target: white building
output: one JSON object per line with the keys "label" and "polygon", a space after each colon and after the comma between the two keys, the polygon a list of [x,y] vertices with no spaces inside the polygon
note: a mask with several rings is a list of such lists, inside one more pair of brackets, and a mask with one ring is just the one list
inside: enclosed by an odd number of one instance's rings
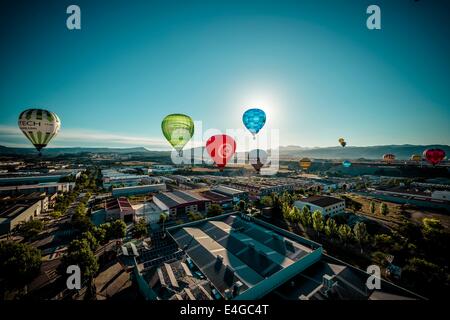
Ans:
{"label": "white building", "polygon": [[317,210],[321,212],[323,217],[332,217],[338,214],[345,212],[345,201],[341,199],[327,196],[310,196],[312,197],[305,198],[301,200],[293,202],[295,206],[301,210],[305,207],[308,207],[311,213]]}

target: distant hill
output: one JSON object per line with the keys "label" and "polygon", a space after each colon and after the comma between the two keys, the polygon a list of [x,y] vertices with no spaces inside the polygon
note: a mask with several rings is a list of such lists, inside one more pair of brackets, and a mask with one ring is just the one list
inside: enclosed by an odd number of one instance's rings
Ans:
{"label": "distant hill", "polygon": [[378,146],[356,147],[351,146],[343,147],[338,146],[334,147],[315,148],[307,149],[300,147],[295,148],[294,146],[284,147],[280,147],[279,151],[280,155],[280,158],[288,158],[292,157],[296,158],[301,157],[307,157],[319,159],[381,159],[384,154],[391,153],[395,155],[397,159],[405,160],[410,158],[414,154],[422,154],[424,150],[431,148],[439,148],[444,150],[448,156],[450,153],[450,145],[385,145],[383,146]]}
{"label": "distant hill", "polygon": [[[151,154],[166,155],[171,153],[167,151],[157,151],[149,150],[143,147],[125,148],[118,148],[96,147],[70,147],[60,148],[56,147],[54,148],[47,148],[43,150],[43,154],[48,155],[72,154],[85,153],[111,153],[122,154],[139,153],[143,153],[147,155]],[[33,148],[9,148],[11,147],[0,146],[0,155],[22,155],[35,154],[38,152]]]}
{"label": "distant hill", "polygon": [[[450,145],[394,145],[376,146],[358,147],[348,146],[344,148],[338,146],[334,147],[312,148],[307,148],[289,145],[291,146],[283,146],[279,148],[280,158],[282,159],[306,157],[317,159],[381,159],[383,154],[390,153],[395,154],[398,160],[408,159],[414,154],[422,154],[425,149],[432,148],[441,148],[450,156]],[[111,148],[81,147],[73,147],[71,148],[46,148],[43,154],[50,155],[88,153],[100,153],[135,154],[140,153],[146,156],[169,156],[171,151],[159,151],[149,150],[143,147],[129,148]],[[0,155],[24,155],[37,153],[34,148],[11,148],[0,145]],[[184,150],[185,154],[190,150]]]}

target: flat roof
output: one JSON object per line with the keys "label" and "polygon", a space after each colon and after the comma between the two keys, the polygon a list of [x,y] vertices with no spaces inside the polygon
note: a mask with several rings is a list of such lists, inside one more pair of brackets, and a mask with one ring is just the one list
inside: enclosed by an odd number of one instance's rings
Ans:
{"label": "flat roof", "polygon": [[180,205],[192,203],[202,201],[207,201],[209,200],[205,198],[198,194],[193,193],[190,193],[186,191],[175,191],[171,192],[164,192],[154,195],[154,198],[156,198],[162,202],[168,207],[174,207]]}
{"label": "flat roof", "polygon": [[0,207],[0,218],[13,219],[21,214],[30,207],[40,201],[40,200],[33,199],[33,200],[29,199],[31,200],[23,200],[19,203],[7,204],[5,206],[3,203]]}
{"label": "flat roof", "polygon": [[181,249],[185,251],[199,268],[214,285],[223,294],[226,289],[231,289],[237,281],[241,281],[244,285],[240,289],[244,291],[254,286],[279,271],[290,266],[315,250],[262,225],[244,220],[236,215],[232,214],[217,217],[213,219],[205,220],[182,227],[176,227],[168,230]]}
{"label": "flat roof", "polygon": [[324,196],[312,196],[302,199],[300,199],[297,201],[313,204],[320,207],[326,207],[343,202],[345,201],[342,199],[332,197]]}

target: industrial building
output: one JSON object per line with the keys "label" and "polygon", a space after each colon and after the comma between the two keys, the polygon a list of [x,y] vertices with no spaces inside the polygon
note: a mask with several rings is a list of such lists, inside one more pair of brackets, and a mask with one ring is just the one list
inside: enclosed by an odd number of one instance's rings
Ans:
{"label": "industrial building", "polygon": [[366,284],[369,274],[363,271],[325,254],[320,245],[268,223],[241,213],[236,212],[167,228],[168,237],[154,237],[156,244],[154,249],[140,249],[134,269],[134,275],[140,291],[146,299],[197,300],[225,299],[230,300],[278,299],[297,300],[361,300],[424,299],[416,294],[381,279],[381,289],[368,289]]}
{"label": "industrial building", "polygon": [[212,191],[232,198],[233,202],[237,202],[241,200],[247,201],[249,197],[249,195],[248,191],[238,189],[223,185],[219,185],[212,188]]}
{"label": "industrial building", "polygon": [[71,192],[75,187],[75,182],[51,182],[47,183],[43,183],[27,185],[18,185],[0,186],[0,195],[13,195],[18,194],[40,192],[44,192],[48,194],[60,193]]}
{"label": "industrial building", "polygon": [[12,231],[16,226],[22,222],[31,220],[41,214],[42,208],[42,199],[30,199],[28,200],[22,200],[14,202],[2,202],[0,205],[0,235],[6,234]]}
{"label": "industrial building", "polygon": [[230,196],[225,195],[218,192],[207,190],[205,191],[199,192],[203,198],[210,199],[213,204],[217,204],[221,206],[221,207],[225,209],[232,208],[233,206],[233,198]]}
{"label": "industrial building", "polygon": [[166,184],[164,183],[159,183],[155,184],[141,185],[135,186],[116,188],[112,188],[112,196],[117,198],[118,197],[137,195],[141,195],[145,194],[154,193],[162,191],[166,191]]}
{"label": "industrial building", "polygon": [[72,170],[58,170],[46,173],[36,172],[31,172],[9,173],[0,175],[0,186],[8,186],[25,185],[47,183],[57,183],[61,181],[61,179],[68,177],[72,177],[76,180],[80,175],[83,170],[79,169]]}
{"label": "industrial building", "polygon": [[115,220],[120,219],[126,222],[131,222],[135,220],[135,211],[130,203],[127,198],[123,197],[116,199],[112,199],[106,202],[105,207],[106,217],[106,221]]}
{"label": "industrial building", "polygon": [[153,201],[160,209],[168,212],[170,217],[173,219],[180,215],[196,212],[203,212],[207,210],[211,204],[211,200],[201,196],[202,195],[192,192],[178,190],[180,191],[166,192],[159,193],[153,196]]}
{"label": "industrial building", "polygon": [[294,206],[302,210],[306,205],[310,212],[319,211],[321,212],[323,217],[332,217],[338,214],[345,213],[345,201],[341,199],[328,196],[312,196],[294,202]]}

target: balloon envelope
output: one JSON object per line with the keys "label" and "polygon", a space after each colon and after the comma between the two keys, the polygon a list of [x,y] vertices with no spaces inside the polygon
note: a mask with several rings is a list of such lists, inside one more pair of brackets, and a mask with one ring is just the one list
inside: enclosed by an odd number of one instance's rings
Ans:
{"label": "balloon envelope", "polygon": [[393,154],[384,154],[383,156],[383,160],[387,163],[392,163],[395,159],[395,155]]}
{"label": "balloon envelope", "polygon": [[341,143],[346,140],[344,138],[340,138],[340,139],[338,140],[340,144]]}
{"label": "balloon envelope", "polygon": [[413,155],[412,155],[410,159],[411,161],[415,161],[418,162],[422,160],[422,156],[420,155],[415,154]]}
{"label": "balloon envelope", "polygon": [[308,158],[302,158],[299,162],[300,166],[303,170],[307,170],[311,165],[311,160]]}
{"label": "balloon envelope", "polygon": [[346,168],[350,167],[351,166],[351,162],[348,160],[344,160],[342,163],[342,165]]}
{"label": "balloon envelope", "polygon": [[61,123],[59,117],[53,112],[47,110],[41,109],[29,109],[24,111],[19,115],[18,124],[19,127],[23,133],[30,141],[38,151],[47,146],[48,143],[56,136],[60,129]]}
{"label": "balloon envelope", "polygon": [[193,121],[189,116],[182,114],[170,114],[164,118],[161,124],[162,131],[165,137],[175,150],[180,152],[186,144],[191,138],[194,132],[194,125]]}
{"label": "balloon envelope", "polygon": [[206,149],[208,153],[217,166],[222,170],[226,165],[236,151],[236,144],[235,140],[231,137],[224,134],[216,135],[210,137],[206,143]]}
{"label": "balloon envelope", "polygon": [[266,151],[265,151],[261,149],[255,149],[250,151],[248,155],[249,163],[253,166],[255,170],[259,173],[261,168],[262,168],[267,161],[268,156]]}
{"label": "balloon envelope", "polygon": [[423,152],[423,155],[426,160],[433,165],[435,165],[439,163],[444,159],[446,155],[444,150],[437,148],[435,149],[428,149]]}
{"label": "balloon envelope", "polygon": [[339,143],[342,145],[340,146],[345,147],[347,143],[344,141],[343,141]]}
{"label": "balloon envelope", "polygon": [[254,108],[250,109],[248,109],[243,115],[243,122],[246,128],[254,135],[258,133],[262,128],[264,125],[266,121],[266,115],[264,111],[260,109]]}

